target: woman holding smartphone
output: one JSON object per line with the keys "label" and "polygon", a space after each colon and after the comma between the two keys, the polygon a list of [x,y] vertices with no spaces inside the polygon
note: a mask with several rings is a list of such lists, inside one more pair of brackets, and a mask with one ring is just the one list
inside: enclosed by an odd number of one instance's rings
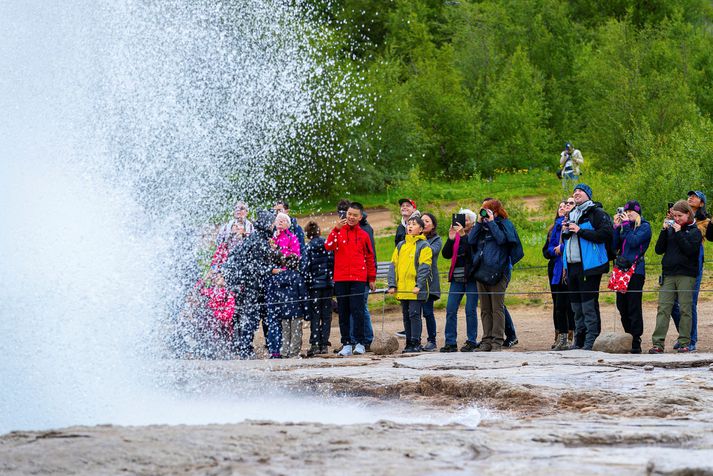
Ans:
{"label": "woman holding smartphone", "polygon": [[642,291],[645,280],[645,265],[644,256],[649,246],[652,234],[650,224],[643,218],[640,203],[631,199],[614,217],[614,224],[613,247],[617,253],[616,266],[635,266],[635,270],[630,280],[626,293],[616,292],[616,304],[625,332],[632,335],[632,346],[631,353],[636,354],[641,353],[641,336],[643,332]]}

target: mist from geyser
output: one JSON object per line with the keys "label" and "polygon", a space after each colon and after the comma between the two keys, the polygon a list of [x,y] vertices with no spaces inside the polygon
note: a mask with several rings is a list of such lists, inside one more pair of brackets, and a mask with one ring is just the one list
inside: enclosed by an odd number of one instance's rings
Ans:
{"label": "mist from geyser", "polygon": [[[336,62],[317,48],[329,31],[310,19],[307,3],[272,0],[210,1],[94,1],[50,2],[35,0],[0,2],[0,175],[0,431],[110,422],[141,423],[140,415],[152,413],[151,405],[167,409],[166,401],[146,391],[155,387],[153,362],[164,355],[163,326],[194,276],[201,229],[238,197],[255,204],[274,196],[274,170],[299,170],[301,154],[295,143],[328,156],[333,138],[302,134],[325,122],[343,120],[344,104],[358,103],[348,75],[336,72]],[[298,181],[283,177],[281,193],[296,194]]]}

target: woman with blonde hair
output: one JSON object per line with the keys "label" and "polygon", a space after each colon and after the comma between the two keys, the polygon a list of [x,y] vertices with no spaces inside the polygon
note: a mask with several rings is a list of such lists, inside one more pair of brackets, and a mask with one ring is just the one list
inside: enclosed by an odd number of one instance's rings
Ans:
{"label": "woman with blonde hair", "polygon": [[653,346],[648,352],[652,354],[664,353],[664,344],[674,300],[678,298],[681,315],[679,325],[678,352],[683,353],[690,351],[689,346],[692,321],[692,313],[693,293],[698,272],[698,264],[697,259],[702,241],[702,235],[695,222],[693,211],[689,204],[683,200],[678,200],[671,209],[671,219],[667,218],[664,222],[655,246],[656,254],[663,255],[662,262],[662,281],[659,293],[656,327],[652,336]]}
{"label": "woman with blonde hair", "polygon": [[614,264],[624,272],[634,266],[634,272],[631,277],[625,293],[617,292],[616,297],[616,304],[625,332],[632,335],[632,344],[631,353],[636,354],[641,353],[641,336],[643,332],[642,291],[645,280],[645,263],[644,256],[649,246],[652,234],[650,224],[642,216],[642,210],[638,201],[631,200],[613,217],[614,224],[613,247],[618,254]]}

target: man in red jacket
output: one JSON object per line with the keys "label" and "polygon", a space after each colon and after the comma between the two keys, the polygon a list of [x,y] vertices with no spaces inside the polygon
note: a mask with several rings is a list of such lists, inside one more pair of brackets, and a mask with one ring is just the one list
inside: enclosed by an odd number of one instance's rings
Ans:
{"label": "man in red jacket", "polygon": [[[341,339],[343,346],[338,355],[346,356],[354,354],[364,354],[366,341],[364,334],[364,295],[367,284],[370,290],[375,291],[376,270],[374,258],[374,253],[369,236],[359,225],[363,215],[363,207],[360,203],[352,202],[347,210],[346,217],[338,221],[326,240],[325,247],[328,251],[334,251],[334,271],[335,293],[337,298]],[[350,315],[354,322],[354,342],[350,338]]]}

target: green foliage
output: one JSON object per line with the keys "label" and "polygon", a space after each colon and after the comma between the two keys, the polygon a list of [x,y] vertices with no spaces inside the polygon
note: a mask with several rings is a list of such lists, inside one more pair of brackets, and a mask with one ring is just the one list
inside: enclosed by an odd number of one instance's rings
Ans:
{"label": "green foliage", "polygon": [[[324,58],[336,82],[347,81],[354,85],[354,95],[334,99],[339,112],[332,121],[304,125],[297,133],[294,146],[277,154],[305,156],[313,167],[301,168],[298,163],[287,181],[278,176],[277,184],[318,183],[318,187],[303,190],[309,197],[383,191],[419,174],[425,180],[467,181],[470,177],[492,177],[502,172],[538,168],[554,171],[563,143],[569,141],[583,151],[585,177],[595,179],[597,171],[626,175],[650,159],[655,167],[675,143],[697,140],[684,134],[700,134],[713,114],[713,4],[708,0],[615,0],[604,2],[589,0],[319,0],[310,4],[313,17],[322,18],[330,33],[322,36]],[[302,138],[308,137],[313,149],[300,151]]]}
{"label": "green foliage", "polygon": [[707,120],[695,125],[684,123],[669,136],[658,136],[649,130],[641,130],[631,139],[636,146],[630,184],[632,198],[636,198],[641,202],[643,210],[652,218],[659,219],[663,216],[667,202],[686,197],[688,190],[706,190],[713,179],[713,124]]}

